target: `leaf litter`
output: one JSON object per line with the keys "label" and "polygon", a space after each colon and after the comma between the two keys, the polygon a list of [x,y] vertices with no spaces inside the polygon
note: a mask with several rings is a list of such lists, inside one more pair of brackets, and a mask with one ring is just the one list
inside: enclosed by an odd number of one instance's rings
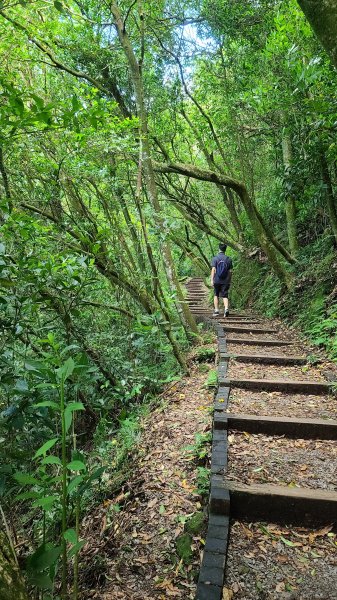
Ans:
{"label": "leaf litter", "polygon": [[[195,434],[209,431],[211,423],[210,408],[213,400],[213,392],[202,387],[207,377],[192,364],[191,373],[169,389],[164,399],[164,406],[153,411],[145,420],[140,443],[134,454],[128,480],[120,491],[94,513],[84,526],[84,537],[90,541],[85,549],[83,560],[87,567],[87,580],[84,584],[81,599],[118,600],[151,600],[169,598],[186,600],[194,598],[201,554],[204,542],[204,532],[191,536],[192,561],[185,564],[177,554],[176,539],[183,534],[186,518],[203,509],[203,501],[197,490],[197,465],[187,448],[195,443]],[[99,581],[92,581],[91,589],[88,580],[95,564],[104,565],[103,574]],[[122,501],[117,512],[112,511],[118,500]]]}
{"label": "leaf litter", "polygon": [[228,412],[236,413],[249,414],[264,416],[297,417],[325,419],[337,419],[337,407],[336,398],[331,395],[321,396],[310,394],[289,394],[278,391],[269,392],[265,391],[258,392],[249,390],[233,389],[230,394],[228,408]]}
{"label": "leaf litter", "polygon": [[230,531],[230,537],[226,570],[226,598],[248,600],[317,600],[333,600],[337,598],[337,531],[331,523],[316,530],[302,527],[281,526],[277,524],[261,522],[251,523],[232,521]]}
{"label": "leaf litter", "polygon": [[294,487],[301,487],[333,490],[337,489],[337,441],[327,440],[317,440],[289,439],[282,436],[268,436],[260,434],[249,434],[245,432],[231,432],[228,438],[229,445],[228,452],[228,468],[226,479],[238,481],[246,484],[269,483]]}

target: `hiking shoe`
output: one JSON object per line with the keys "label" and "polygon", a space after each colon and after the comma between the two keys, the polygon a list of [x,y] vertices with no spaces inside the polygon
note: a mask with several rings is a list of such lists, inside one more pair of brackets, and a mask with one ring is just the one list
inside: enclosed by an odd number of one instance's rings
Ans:
{"label": "hiking shoe", "polygon": [[224,312],[224,316],[225,318],[229,316],[229,310],[225,310]]}
{"label": "hiking shoe", "polygon": [[214,318],[215,316],[219,316],[219,310],[214,310],[213,313]]}

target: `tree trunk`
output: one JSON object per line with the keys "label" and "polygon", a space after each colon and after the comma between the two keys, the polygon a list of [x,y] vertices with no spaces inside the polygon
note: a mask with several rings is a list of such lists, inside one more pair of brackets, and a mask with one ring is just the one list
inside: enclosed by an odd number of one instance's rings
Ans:
{"label": "tree trunk", "polygon": [[[151,149],[149,140],[147,111],[146,111],[141,67],[136,58],[129,38],[126,32],[123,20],[117,4],[113,3],[111,7],[120,41],[128,62],[136,98],[137,111],[140,122],[140,132],[141,156],[144,167],[148,196],[154,211],[154,216],[159,233],[165,231],[165,226],[158,197],[157,189],[151,155]],[[176,295],[181,307],[183,318],[192,332],[198,335],[199,331],[187,304],[184,301],[184,297],[176,274],[170,246],[168,240],[164,240],[162,245],[164,267],[168,281]]]}
{"label": "tree trunk", "polygon": [[290,289],[292,284],[292,278],[289,272],[288,272],[276,253],[274,245],[271,242],[268,235],[268,230],[266,226],[261,223],[256,213],[256,211],[247,191],[245,191],[240,195],[243,205],[244,205],[252,227],[262,249],[266,255],[271,266],[271,267],[282,283],[284,283],[287,288]]}
{"label": "tree trunk", "polygon": [[[293,191],[292,192],[291,170],[293,157],[292,152],[292,146],[290,137],[284,128],[282,136],[282,149],[284,169],[284,174],[286,191],[285,208],[287,229],[288,241],[291,254],[296,254],[298,250],[298,242],[296,220],[296,203]],[[285,122],[285,117],[282,118]]]}
{"label": "tree trunk", "polygon": [[298,0],[298,2],[318,38],[328,54],[333,64],[337,69],[337,0]]}
{"label": "tree trunk", "polygon": [[331,228],[335,239],[335,246],[337,243],[337,210],[336,203],[334,195],[333,190],[328,163],[324,151],[321,151],[321,162],[322,180],[324,184],[325,188],[325,192]]}
{"label": "tree trunk", "polygon": [[246,187],[243,182],[222,174],[200,168],[194,165],[182,163],[173,163],[163,164],[155,163],[155,169],[162,173],[175,173],[196,179],[222,185],[235,191],[238,195],[247,214],[254,232],[258,240],[270,263],[271,267],[285,286],[289,289],[292,284],[292,277],[283,264],[278,255],[267,228],[257,216],[256,208],[253,203]]}
{"label": "tree trunk", "polygon": [[8,538],[4,531],[0,531],[0,596],[1,600],[28,600],[28,596],[25,587],[23,579],[21,574]]}
{"label": "tree trunk", "polygon": [[226,206],[230,214],[233,226],[237,234],[239,242],[243,244],[244,238],[244,233],[239,218],[235,204],[235,200],[233,192],[231,190],[227,190],[222,186],[222,193],[224,200]]}
{"label": "tree trunk", "polygon": [[[230,215],[232,224],[236,233],[239,243],[243,244],[243,230],[236,210],[233,192],[218,184],[218,188],[222,196],[225,205]],[[208,165],[210,169],[214,169],[223,172],[223,170],[219,168],[214,159],[212,154],[208,150],[197,128],[189,118],[185,111],[181,110],[182,114],[192,130],[198,142],[198,144],[206,159]],[[213,127],[211,131],[215,131]]]}

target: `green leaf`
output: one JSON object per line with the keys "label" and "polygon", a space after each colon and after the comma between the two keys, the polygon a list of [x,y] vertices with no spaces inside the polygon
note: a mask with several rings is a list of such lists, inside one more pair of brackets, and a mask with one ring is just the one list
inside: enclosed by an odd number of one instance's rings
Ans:
{"label": "green leaf", "polygon": [[72,471],[77,471],[86,470],[86,466],[83,462],[78,460],[74,460],[67,464],[67,469],[71,470]]}
{"label": "green leaf", "polygon": [[84,479],[84,476],[82,475],[78,475],[72,479],[69,484],[67,490],[68,494],[69,494],[81,484]]}
{"label": "green leaf", "polygon": [[42,455],[46,454],[46,452],[50,449],[58,442],[58,438],[54,438],[50,440],[49,440],[38,449],[33,458],[37,458]]}
{"label": "green leaf", "polygon": [[70,549],[70,550],[68,553],[68,557],[71,558],[80,551],[83,546],[85,545],[85,541],[83,540],[78,542]]}
{"label": "green leaf", "polygon": [[52,496],[46,496],[38,499],[34,502],[33,502],[32,506],[36,508],[37,507],[43,508],[46,511],[50,510],[54,504],[55,502],[59,500],[59,497],[55,495],[50,495]]}
{"label": "green leaf", "polygon": [[44,544],[39,547],[35,553],[29,558],[28,563],[28,567],[30,571],[35,571],[37,572],[42,571],[51,566],[57,561],[60,555],[62,550],[62,546],[53,546],[50,544]]}
{"label": "green leaf", "polygon": [[74,360],[70,357],[65,362],[56,372],[59,379],[63,379],[63,381],[66,381],[68,377],[72,374],[75,366]]}
{"label": "green leaf", "polygon": [[57,410],[59,409],[59,405],[55,402],[51,401],[43,401],[38,403],[37,403],[33,406],[38,407],[49,407],[54,409]]}
{"label": "green leaf", "polygon": [[67,405],[65,409],[66,412],[72,412],[76,411],[85,410],[85,408],[82,402],[72,402]]}
{"label": "green leaf", "polygon": [[29,578],[29,584],[38,588],[39,589],[49,590],[53,589],[53,584],[52,580],[48,574],[44,573],[32,573],[30,577]]}
{"label": "green leaf", "polygon": [[294,543],[289,540],[288,540],[282,536],[280,536],[280,538],[284,544],[291,547],[295,545]]}
{"label": "green leaf", "polygon": [[0,287],[9,288],[14,287],[15,285],[15,283],[9,279],[0,277]]}
{"label": "green leaf", "polygon": [[90,488],[91,483],[96,480],[99,479],[104,472],[105,471],[105,467],[100,467],[90,475],[88,479],[87,478],[83,484],[80,488],[79,493],[83,493],[85,491]]}
{"label": "green leaf", "polygon": [[63,5],[59,0],[55,0],[54,2],[54,6],[59,12],[63,13],[64,12],[64,8]]}
{"label": "green leaf", "polygon": [[71,543],[72,544],[76,544],[77,542],[77,535],[75,530],[73,529],[69,529],[65,531],[64,536],[65,540]]}
{"label": "green leaf", "polygon": [[31,475],[19,472],[16,472],[13,476],[16,481],[21,485],[41,485],[41,482],[37,479]]}
{"label": "green leaf", "polygon": [[39,497],[39,493],[37,492],[24,492],[26,493],[17,494],[19,495],[15,496],[15,500],[16,500],[35,499]]}
{"label": "green leaf", "polygon": [[72,421],[72,416],[73,416],[71,411],[69,411],[65,410],[64,414],[65,418],[65,430],[67,433],[71,425]]}
{"label": "green leaf", "polygon": [[51,464],[56,464],[61,466],[62,464],[62,463],[59,457],[52,455],[48,456],[46,456],[41,462],[42,465]]}

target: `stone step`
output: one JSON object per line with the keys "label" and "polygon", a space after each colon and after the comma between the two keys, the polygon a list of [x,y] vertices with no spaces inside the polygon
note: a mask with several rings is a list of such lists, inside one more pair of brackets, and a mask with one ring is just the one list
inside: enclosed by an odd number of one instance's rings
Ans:
{"label": "stone step", "polygon": [[256,379],[250,378],[246,379],[242,378],[229,378],[219,381],[220,385],[229,386],[232,388],[236,388],[252,390],[283,391],[289,393],[298,393],[318,395],[327,395],[331,390],[331,383],[327,382],[317,382],[302,380],[301,381],[286,379]]}
{"label": "stone step", "polygon": [[317,489],[293,488],[268,484],[246,485],[234,482],[225,482],[225,488],[229,490],[230,500],[230,514],[233,519],[247,519],[248,521],[265,520],[269,522],[277,522],[303,525],[307,527],[309,523],[314,524],[335,522],[337,514],[337,492]]}
{"label": "stone step", "polygon": [[270,435],[283,435],[290,438],[313,439],[322,439],[337,440],[337,420],[317,419],[282,417],[276,417],[238,414],[234,413],[226,413],[228,424],[228,429],[248,432],[249,433],[260,433]]}
{"label": "stone step", "polygon": [[270,364],[271,365],[302,365],[306,364],[306,357],[302,356],[294,356],[266,354],[241,354],[221,353],[219,358],[228,359],[232,358],[236,361],[246,363]]}
{"label": "stone step", "polygon": [[252,337],[245,338],[225,337],[228,344],[232,343],[235,344],[251,345],[264,346],[286,346],[294,344],[292,341],[288,341],[277,339],[262,339],[260,338],[256,340],[251,338]]}

